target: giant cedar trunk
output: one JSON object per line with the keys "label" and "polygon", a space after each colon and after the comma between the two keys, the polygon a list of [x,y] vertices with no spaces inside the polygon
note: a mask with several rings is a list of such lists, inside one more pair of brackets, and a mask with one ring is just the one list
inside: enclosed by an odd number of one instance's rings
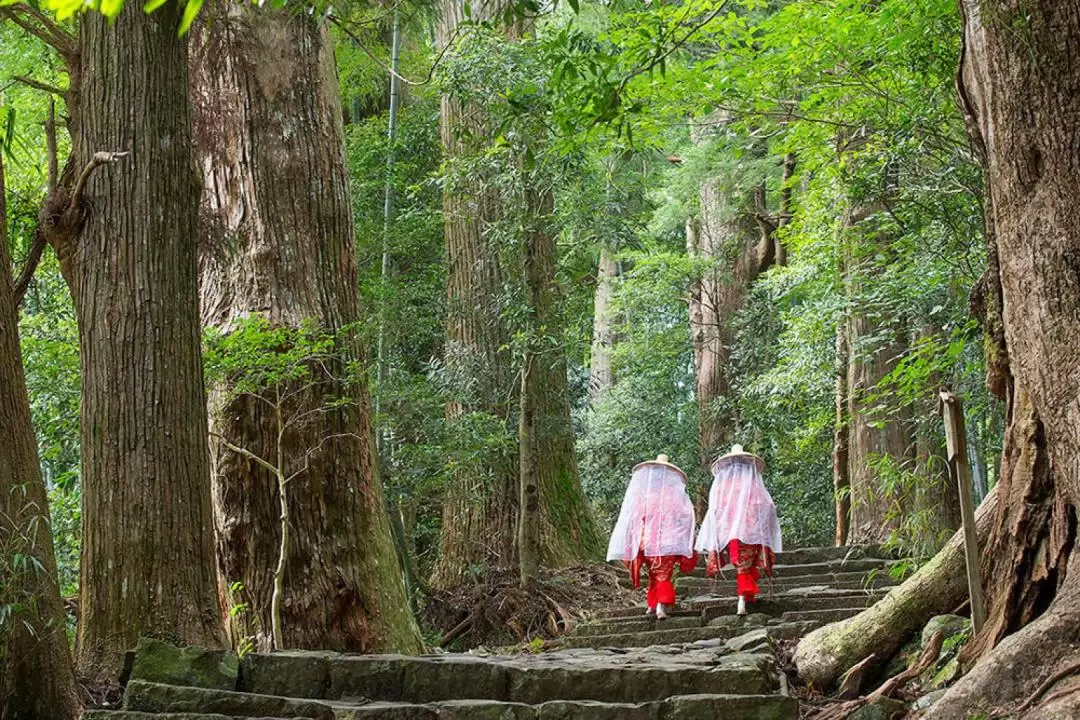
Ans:
{"label": "giant cedar trunk", "polygon": [[[552,567],[590,558],[596,549],[595,533],[578,477],[569,420],[565,358],[545,355],[530,377],[543,383],[543,393],[526,401],[533,413],[525,430],[512,414],[522,409],[520,378],[506,349],[511,338],[499,304],[508,284],[518,281],[502,259],[508,253],[487,237],[488,224],[503,217],[500,200],[481,180],[458,181],[444,191],[443,204],[448,279],[445,364],[448,376],[456,382],[456,397],[446,409],[449,420],[458,421],[473,413],[484,413],[540,443],[536,471],[539,481],[540,565]],[[435,584],[448,585],[458,580],[471,566],[510,567],[517,563],[520,468],[530,449],[498,447],[484,451],[455,473],[444,502],[438,562],[433,577]],[[448,162],[480,149],[474,138],[484,138],[488,122],[482,107],[466,107],[456,98],[443,96],[441,108],[441,138]],[[452,41],[464,17],[462,0],[443,1],[436,39],[441,46]],[[471,6],[472,20],[498,20],[503,2],[496,0]],[[557,319],[543,308],[548,333],[557,327]],[[543,261],[554,263],[553,253]]]}
{"label": "giant cedar trunk", "polygon": [[846,316],[841,316],[837,324],[835,346],[836,350],[835,369],[835,419],[834,423],[833,464],[835,515],[835,527],[834,544],[840,547],[847,543],[850,530],[851,490],[849,454],[848,399],[848,364],[850,354]]}
{"label": "giant cedar trunk", "polygon": [[731,348],[735,340],[731,323],[743,305],[752,282],[774,263],[777,243],[767,234],[757,238],[753,223],[749,221],[749,197],[732,197],[732,192],[718,180],[705,182],[700,191],[700,217],[688,227],[688,252],[713,264],[694,284],[691,291],[690,321],[695,363],[696,395],[699,412],[699,435],[703,467],[708,468],[715,456],[733,441],[735,429],[734,398],[732,394],[729,361]]}
{"label": "giant cedar trunk", "polygon": [[606,245],[602,244],[597,269],[597,283],[594,295],[594,320],[590,361],[590,372],[589,395],[590,403],[595,405],[612,385],[614,381],[611,353],[614,340],[612,308],[617,269],[613,251]]}
{"label": "giant cedar trunk", "polygon": [[[34,430],[31,419],[21,355],[7,232],[3,160],[0,156],[0,419],[0,506],[0,606],[10,605],[19,609],[0,622],[0,717],[4,720],[75,720],[80,711],[71,654],[66,633],[66,618],[59,591],[45,486],[41,477]],[[18,562],[15,555],[35,558],[40,568]]]}
{"label": "giant cedar trunk", "polygon": [[[226,332],[244,317],[261,312],[274,324],[295,328],[308,318],[334,333],[359,320],[353,227],[333,45],[324,22],[317,16],[223,0],[212,5],[195,33],[191,92],[195,109],[195,142],[204,176],[200,223],[201,304],[203,324]],[[350,651],[418,651],[420,647],[392,540],[377,467],[367,389],[341,386],[345,362],[363,360],[358,344],[342,339],[347,358],[291,412],[313,411],[311,419],[286,435],[283,445],[287,476],[308,465],[289,485],[290,540],[285,570],[282,625],[285,647]],[[278,487],[273,474],[212,441],[214,505],[221,582],[240,582],[252,616],[238,618],[261,651],[270,649],[272,579],[280,540]],[[264,457],[275,457],[278,449],[272,409],[250,396],[224,403],[228,387],[216,387],[209,397],[211,431]],[[317,412],[323,397],[354,394],[355,405]]]}
{"label": "giant cedar trunk", "polygon": [[[455,384],[455,396],[446,409],[449,421],[458,422],[473,412],[503,419],[509,433],[519,391],[512,370],[508,346],[510,337],[498,304],[508,277],[501,250],[487,241],[486,228],[500,214],[496,197],[479,183],[466,187],[460,181],[443,193],[444,228],[447,270],[447,313],[444,363]],[[518,512],[518,457],[502,446],[488,450],[454,475],[444,501],[438,560],[432,580],[439,585],[453,584],[469,566],[512,566],[516,561],[516,524]],[[483,137],[484,119],[481,109],[464,107],[457,99],[443,95],[440,118],[441,142],[449,162],[476,149],[463,132]],[[437,44],[442,47],[454,41],[457,27],[465,19],[461,0],[445,0],[440,7],[441,16],[437,29]],[[497,13],[499,2],[487,2],[471,7],[474,19],[491,20]]]}
{"label": "giant cedar trunk", "polygon": [[[983,152],[988,194],[988,237],[992,239],[991,274],[986,285],[988,310],[998,310],[1003,337],[997,336],[995,313],[987,312],[990,338],[1005,345],[989,347],[988,360],[995,388],[1003,389],[1010,402],[999,484],[1003,502],[984,557],[989,619],[971,654],[993,647],[1003,634],[1024,626],[982,657],[978,665],[932,709],[932,717],[959,717],[979,707],[998,706],[1024,697],[1052,671],[1075,660],[1075,647],[1080,641],[1080,571],[1075,552],[1077,503],[1080,498],[1080,361],[1080,221],[1080,159],[1075,148],[1080,119],[1080,68],[1075,59],[1080,41],[1080,6],[1057,0],[961,0],[965,23],[959,90],[977,146]],[[1076,716],[1078,697],[1074,694],[1057,703],[1058,717]]]}
{"label": "giant cedar trunk", "polygon": [[[875,417],[873,394],[882,390],[877,385],[894,370],[908,348],[907,332],[900,321],[888,318],[893,311],[874,302],[872,289],[879,272],[873,259],[857,256],[852,249],[845,251],[845,280],[849,306],[841,322],[837,347],[840,365],[846,364],[846,377],[838,381],[838,402],[845,401],[847,407],[838,407],[838,432],[834,446],[834,474],[838,483],[846,479],[850,483],[850,529],[846,539],[850,543],[878,543],[900,530],[907,541],[937,548],[959,525],[958,488],[945,471],[940,435],[930,429],[938,426],[933,405],[915,403]],[[886,458],[904,472],[916,475],[894,492],[886,492],[875,464]],[[872,206],[855,206],[844,220],[845,231],[849,236],[860,232],[861,225],[877,223]],[[851,249],[865,245],[875,251],[888,252],[889,234],[872,226],[863,242],[851,241]],[[847,472],[839,472],[835,461],[846,453]],[[925,391],[931,396],[935,387],[931,384]]]}
{"label": "giant cedar trunk", "polygon": [[172,1],[150,16],[130,2],[113,22],[90,12],[79,23],[79,70],[73,71],[72,158],[75,168],[85,167],[95,151],[129,151],[121,164],[91,174],[82,199],[87,216],[76,236],[57,239],[57,250],[72,292],[78,318],[82,377],[82,536],[80,620],[76,655],[80,673],[94,680],[115,681],[123,654],[143,634],[212,647],[224,641],[216,587],[205,404],[200,353],[195,235],[198,195],[187,98],[188,78],[187,41],[176,36],[180,7]]}
{"label": "giant cedar trunk", "polygon": [[561,326],[556,282],[557,244],[554,236],[546,228],[552,209],[551,191],[531,190],[526,192],[531,224],[523,239],[522,266],[526,306],[526,355],[522,372],[519,441],[521,483],[518,537],[522,583],[527,586],[535,579],[540,557],[548,565],[565,565],[594,554],[600,543],[589,508],[580,484],[572,431],[565,356],[562,344],[550,338]]}
{"label": "giant cedar trunk", "polygon": [[[899,323],[888,319],[889,309],[872,306],[863,296],[876,279],[872,261],[862,261],[849,257],[845,269],[845,280],[849,297],[846,334],[847,364],[847,432],[848,474],[850,485],[850,524],[848,543],[878,543],[886,539],[899,528],[904,510],[903,498],[883,492],[879,475],[872,465],[876,459],[887,455],[897,466],[914,460],[914,442],[903,419],[894,414],[884,418],[874,418],[871,413],[874,404],[869,398],[880,381],[895,368],[907,346]],[[871,230],[874,235],[870,240],[875,246],[887,247],[888,239],[884,233]],[[845,218],[845,227],[851,233],[857,232],[857,210]],[[880,341],[882,323],[886,325],[886,341]],[[885,425],[877,426],[882,419]]]}

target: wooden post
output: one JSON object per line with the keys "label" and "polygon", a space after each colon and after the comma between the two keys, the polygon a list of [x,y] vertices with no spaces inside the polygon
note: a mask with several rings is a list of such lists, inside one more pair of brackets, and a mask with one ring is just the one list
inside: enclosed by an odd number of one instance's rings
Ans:
{"label": "wooden post", "polygon": [[973,499],[963,409],[961,399],[949,391],[940,391],[940,397],[946,433],[948,462],[951,474],[958,484],[964,539],[965,555],[973,628],[976,635],[982,628],[986,619],[986,610],[981,579],[980,553],[977,540],[974,514],[975,510]]}

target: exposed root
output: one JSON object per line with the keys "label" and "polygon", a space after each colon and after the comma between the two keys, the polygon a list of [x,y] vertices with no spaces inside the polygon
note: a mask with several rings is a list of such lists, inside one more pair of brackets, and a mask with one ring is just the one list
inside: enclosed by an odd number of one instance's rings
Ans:
{"label": "exposed root", "polygon": [[527,592],[521,589],[515,569],[492,570],[484,577],[433,593],[421,610],[420,619],[425,626],[441,633],[439,647],[466,650],[480,646],[495,647],[552,640],[568,632],[591,612],[620,605],[632,605],[634,594],[618,584],[618,569],[605,565],[590,565],[551,572],[540,582],[538,592]]}
{"label": "exposed root", "polygon": [[868,669],[877,658],[876,654],[871,654],[851,668],[842,676],[837,697],[841,699],[848,700],[858,697],[860,691]]}
{"label": "exposed root", "polygon": [[966,717],[973,712],[1006,713],[1009,708],[1025,708],[1015,713],[1024,717],[1038,717],[1039,708],[1045,707],[1051,701],[1038,699],[1058,682],[1080,671],[1080,553],[1073,553],[1064,584],[1060,588],[1054,601],[1040,617],[1016,632],[1006,637],[992,650],[981,658],[972,670],[949,689],[943,697],[926,711],[925,717],[941,720]]}
{"label": "exposed root", "polygon": [[[944,640],[944,633],[939,631],[934,634],[916,662],[909,666],[906,670],[887,680],[867,696],[827,706],[811,715],[812,720],[843,720],[863,706],[884,697],[894,697],[909,682],[918,677],[933,665],[939,656]],[[845,677],[861,677],[874,658],[873,654],[852,668]],[[844,697],[842,688],[840,698]]]}

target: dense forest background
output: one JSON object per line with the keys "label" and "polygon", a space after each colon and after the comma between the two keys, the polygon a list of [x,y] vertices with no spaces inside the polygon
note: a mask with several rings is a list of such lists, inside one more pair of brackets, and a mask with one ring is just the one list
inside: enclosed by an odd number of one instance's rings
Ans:
{"label": "dense forest background", "polygon": [[[854,504],[853,539],[887,541],[914,558],[930,556],[956,524],[935,514],[943,496],[942,431],[934,403],[938,387],[950,386],[966,399],[978,500],[993,483],[1002,434],[1002,409],[986,389],[982,329],[968,301],[986,265],[981,178],[955,97],[961,18],[953,0],[794,2],[693,5],[585,4],[544,9],[508,36],[499,18],[464,15],[449,53],[433,23],[439,9],[407,6],[350,10],[332,18],[353,212],[362,321],[386,497],[420,577],[447,576],[438,556],[448,497],[465,474],[482,494],[499,485],[491,456],[515,451],[518,428],[514,378],[525,356],[527,307],[521,276],[509,271],[489,286],[480,321],[500,330],[489,352],[507,369],[498,388],[478,388],[482,374],[460,353],[451,329],[456,299],[449,294],[444,194],[482,185],[504,212],[485,226],[482,250],[514,268],[531,187],[550,196],[541,218],[558,241],[553,311],[541,340],[564,351],[576,464],[602,536],[616,515],[630,466],[664,451],[688,471],[695,494],[708,487],[707,460],[733,441],[763,455],[788,545],[830,544],[837,536],[837,505]],[[54,254],[47,248],[21,307],[20,333],[64,595],[77,595],[80,543],[79,358],[75,311]],[[51,48],[13,23],[0,23],[0,57],[9,236],[16,269],[26,264],[48,186],[47,124],[65,111],[59,91],[67,81]],[[449,156],[440,137],[440,98],[473,107]],[[394,139],[387,142],[394,27],[400,39]],[[487,562],[454,566],[453,579],[487,571]],[[58,121],[57,152],[63,158],[70,142]],[[877,518],[860,526],[862,504]]]}

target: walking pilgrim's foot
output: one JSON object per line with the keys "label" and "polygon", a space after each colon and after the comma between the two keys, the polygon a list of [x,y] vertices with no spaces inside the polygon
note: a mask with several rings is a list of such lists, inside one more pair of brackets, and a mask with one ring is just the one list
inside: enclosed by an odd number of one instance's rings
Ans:
{"label": "walking pilgrim's foot", "polygon": [[661,603],[657,605],[656,612],[656,616],[658,620],[662,620],[667,617],[664,604]]}
{"label": "walking pilgrim's foot", "polygon": [[647,607],[646,613],[646,616],[651,616],[655,614],[656,612],[655,608],[651,607]]}
{"label": "walking pilgrim's foot", "polygon": [[745,596],[740,595],[738,599],[737,611],[737,615],[743,616],[748,614],[747,606]]}

